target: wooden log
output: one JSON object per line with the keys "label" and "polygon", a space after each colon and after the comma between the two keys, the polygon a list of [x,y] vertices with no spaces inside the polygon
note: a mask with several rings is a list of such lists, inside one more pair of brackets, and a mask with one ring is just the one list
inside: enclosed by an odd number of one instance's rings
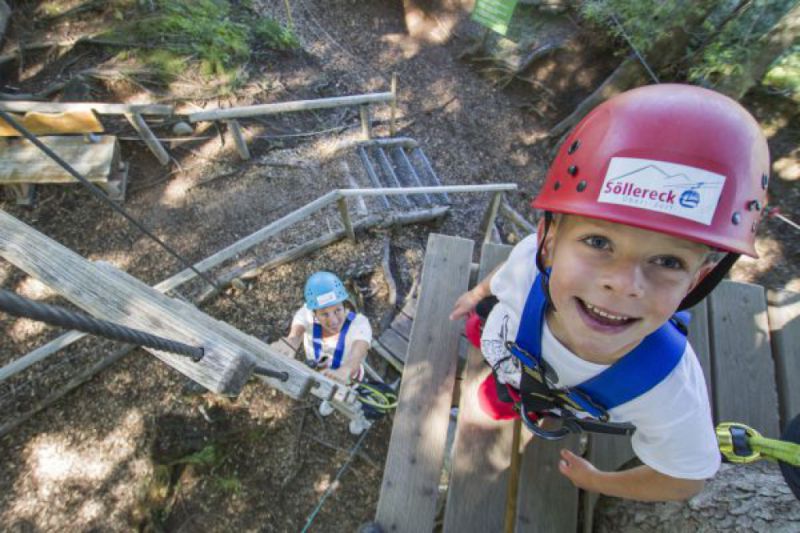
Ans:
{"label": "wooden log", "polygon": [[772,352],[775,360],[781,422],[781,428],[784,429],[791,419],[800,413],[800,388],[797,384],[797,378],[800,374],[800,294],[784,290],[772,290],[767,292],[770,332],[772,343]]}
{"label": "wooden log", "polygon": [[513,223],[523,230],[523,235],[531,234],[536,232],[536,226],[525,219],[525,217],[511,207],[508,203],[504,201],[500,205],[500,212],[505,216]]}
{"label": "wooden log", "polygon": [[495,222],[496,218],[502,198],[502,193],[498,192],[495,192],[487,210],[485,217],[484,233],[483,242],[488,243],[492,241],[492,237],[495,230]]}
{"label": "wooden log", "polygon": [[502,183],[498,184],[458,185],[411,187],[376,188],[372,189],[342,189],[336,190],[339,194],[346,197],[357,196],[394,195],[431,194],[464,193],[495,192],[500,192],[516,190],[519,186],[514,183]]}
{"label": "wooden log", "polygon": [[359,110],[362,132],[362,138],[365,140],[369,140],[372,136],[372,131],[370,115],[370,109],[368,104],[362,104]]}
{"label": "wooden log", "polygon": [[396,133],[396,121],[397,99],[397,85],[398,79],[397,74],[395,71],[392,75],[391,82],[390,91],[393,97],[390,104],[390,129],[389,133],[390,137],[394,137]]}
{"label": "wooden log", "polygon": [[171,159],[166,150],[158,139],[153,133],[140,113],[125,113],[125,117],[134,128],[151,151],[156,157],[162,165],[168,165]]}
{"label": "wooden log", "polygon": [[[27,139],[8,139],[0,144],[0,184],[29,183],[77,183],[76,179]],[[38,139],[58,155],[89,181],[94,182],[107,182],[109,178],[117,169],[119,157],[119,147],[116,136],[101,136],[94,142],[87,142],[82,137],[70,136],[55,136]]]}
{"label": "wooden log", "polygon": [[249,160],[251,156],[248,147],[247,142],[244,136],[238,121],[234,120],[230,120],[226,122],[232,137],[238,153],[243,160]]}
{"label": "wooden log", "polygon": [[106,114],[123,115],[127,113],[137,113],[143,115],[173,115],[175,106],[159,104],[124,104],[89,102],[47,102],[25,101],[0,101],[0,111],[25,113],[29,112],[58,113],[64,112],[93,110],[100,114]]}
{"label": "wooden log", "polygon": [[[186,303],[166,297],[123,272],[93,264],[0,210],[0,255],[16,266],[44,283],[79,307],[95,316],[191,345],[204,347],[206,354],[198,363],[184,357],[148,349],[160,359],[212,391],[227,394],[237,394],[257,364],[288,373],[289,381],[282,382],[272,378],[260,377],[292,397],[300,397],[309,390],[312,371],[299,362],[272,353],[266,344],[204,314]],[[332,397],[340,387],[330,380],[314,373],[316,387],[312,392],[319,397]]]}
{"label": "wooden log", "polygon": [[429,238],[422,274],[420,297],[399,394],[398,408],[395,415],[376,516],[376,520],[386,531],[413,532],[432,530],[436,511],[439,478],[444,460],[445,442],[455,375],[458,345],[460,334],[459,324],[449,321],[448,316],[454,301],[467,288],[469,263],[472,255],[473,241],[433,234]]}
{"label": "wooden log", "polygon": [[352,224],[348,210],[347,203],[345,198],[339,198],[337,201],[337,205],[345,232],[345,233],[350,240],[355,243],[356,241],[355,233]]}
{"label": "wooden log", "polygon": [[[101,133],[105,130],[93,110],[80,110],[54,114],[34,112],[30,112],[23,115],[11,114],[15,121],[32,133],[38,135],[52,135],[82,133]],[[20,132],[0,118],[0,137],[15,137],[22,136]]]}
{"label": "wooden log", "polygon": [[766,298],[763,288],[756,285],[726,281],[722,281],[709,297],[709,319],[712,349],[713,385],[714,392],[713,401],[717,422],[732,421],[741,422],[757,429],[766,437],[779,438],[779,414],[774,365],[771,353]]}
{"label": "wooden log", "polygon": [[188,118],[190,122],[213,120],[222,120],[269,115],[282,113],[314,110],[366,104],[391,102],[393,95],[389,92],[326,98],[257,105],[205,111],[189,114]]}

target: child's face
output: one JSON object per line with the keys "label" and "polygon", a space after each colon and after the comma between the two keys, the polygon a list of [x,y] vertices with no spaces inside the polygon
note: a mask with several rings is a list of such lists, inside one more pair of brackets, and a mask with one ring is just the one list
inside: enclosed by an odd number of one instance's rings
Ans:
{"label": "child's face", "polygon": [[324,331],[329,334],[334,334],[339,333],[343,325],[347,313],[343,304],[339,303],[330,306],[315,310],[314,315],[320,323]]}
{"label": "child's face", "polygon": [[605,221],[575,216],[561,216],[546,237],[543,248],[545,265],[552,267],[549,287],[555,311],[548,314],[547,319],[552,332],[572,352],[589,361],[609,364],[637,346],[641,340],[664,324],[674,313],[682,300],[704,275],[714,267],[712,263],[704,263],[709,251],[707,246],[659,233]]}

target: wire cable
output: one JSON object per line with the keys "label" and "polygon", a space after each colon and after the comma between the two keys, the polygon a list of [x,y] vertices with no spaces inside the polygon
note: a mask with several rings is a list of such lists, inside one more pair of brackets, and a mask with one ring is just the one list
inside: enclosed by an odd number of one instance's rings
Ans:
{"label": "wire cable", "polygon": [[157,243],[182,264],[216,289],[222,292],[223,288],[197,269],[174,250],[151,232],[141,223],[116,204],[98,187],[89,181],[24,127],[20,124],[6,111],[0,110],[0,117],[54,161],[87,188],[92,194],[124,217],[146,235]]}

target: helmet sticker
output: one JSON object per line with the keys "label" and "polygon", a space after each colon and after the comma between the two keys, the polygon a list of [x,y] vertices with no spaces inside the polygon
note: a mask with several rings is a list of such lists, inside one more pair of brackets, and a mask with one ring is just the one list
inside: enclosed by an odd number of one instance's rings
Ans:
{"label": "helmet sticker", "polygon": [[725,176],[694,167],[660,161],[645,159],[616,157],[611,159],[598,200],[599,202],[623,205],[651,211],[657,211],[704,224],[710,225],[717,207],[725,180]]}
{"label": "helmet sticker", "polygon": [[331,291],[320,295],[316,298],[318,306],[324,306],[327,304],[335,302],[337,298],[335,291]]}

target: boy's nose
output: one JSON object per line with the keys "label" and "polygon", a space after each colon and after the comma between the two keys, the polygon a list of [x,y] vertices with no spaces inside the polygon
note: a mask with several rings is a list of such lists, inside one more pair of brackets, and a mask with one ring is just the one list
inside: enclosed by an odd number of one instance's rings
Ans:
{"label": "boy's nose", "polygon": [[638,298],[644,295],[644,274],[638,262],[625,262],[619,262],[606,269],[601,278],[604,288],[626,297]]}

